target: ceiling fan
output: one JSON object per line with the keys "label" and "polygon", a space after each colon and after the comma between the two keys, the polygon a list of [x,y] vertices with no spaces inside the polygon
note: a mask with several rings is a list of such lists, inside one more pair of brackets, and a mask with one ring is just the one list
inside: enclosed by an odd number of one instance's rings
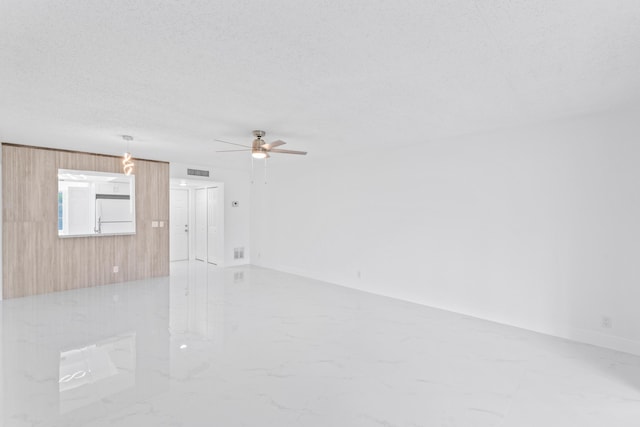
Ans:
{"label": "ceiling fan", "polygon": [[216,152],[227,152],[250,151],[253,158],[260,159],[270,158],[269,153],[279,153],[288,154],[307,155],[306,151],[287,150],[274,148],[286,144],[286,142],[279,140],[270,143],[266,143],[262,138],[267,134],[261,130],[253,130],[253,134],[255,138],[250,146],[239,144],[217,139],[215,141],[238,146],[245,147],[244,149],[232,150],[220,150]]}

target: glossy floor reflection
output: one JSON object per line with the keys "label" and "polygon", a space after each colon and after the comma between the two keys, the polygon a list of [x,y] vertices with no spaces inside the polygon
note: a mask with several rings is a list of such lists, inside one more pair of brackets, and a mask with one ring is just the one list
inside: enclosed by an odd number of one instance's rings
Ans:
{"label": "glossy floor reflection", "polygon": [[640,426],[640,357],[578,344],[472,318],[255,267],[216,269],[200,263],[173,263],[171,277],[0,302],[2,321],[2,373],[0,408],[3,426],[322,426],[518,426]]}

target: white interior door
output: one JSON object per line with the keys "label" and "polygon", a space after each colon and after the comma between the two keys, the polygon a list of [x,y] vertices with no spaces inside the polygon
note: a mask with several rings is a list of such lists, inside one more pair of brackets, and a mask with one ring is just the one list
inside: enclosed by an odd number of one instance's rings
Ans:
{"label": "white interior door", "polygon": [[196,244],[196,249],[195,258],[199,260],[206,261],[207,259],[207,210],[208,206],[207,201],[207,188],[195,189],[196,196],[195,197],[195,212],[196,232],[195,236]]}
{"label": "white interior door", "polygon": [[187,260],[189,257],[189,196],[188,198],[189,191],[186,189],[171,189],[170,192],[170,261]]}
{"label": "white interior door", "polygon": [[219,257],[220,257],[218,241],[218,234],[219,220],[218,215],[219,191],[217,187],[207,188],[207,199],[208,207],[207,205],[208,217],[207,237],[208,247],[208,255],[207,259],[209,263],[219,264]]}

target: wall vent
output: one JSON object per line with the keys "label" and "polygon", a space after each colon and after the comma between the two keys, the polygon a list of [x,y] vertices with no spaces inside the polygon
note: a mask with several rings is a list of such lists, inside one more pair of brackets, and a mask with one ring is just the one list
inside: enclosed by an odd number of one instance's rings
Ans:
{"label": "wall vent", "polygon": [[244,247],[236,247],[238,248],[234,248],[234,260],[240,259],[244,259]]}
{"label": "wall vent", "polygon": [[207,170],[187,169],[187,175],[193,176],[208,177],[209,177],[209,171]]}

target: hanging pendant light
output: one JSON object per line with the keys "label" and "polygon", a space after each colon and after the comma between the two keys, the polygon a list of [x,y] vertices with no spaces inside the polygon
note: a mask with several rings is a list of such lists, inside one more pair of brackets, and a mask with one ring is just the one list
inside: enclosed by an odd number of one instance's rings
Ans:
{"label": "hanging pendant light", "polygon": [[128,135],[122,135],[123,140],[127,141],[127,152],[125,152],[122,160],[124,175],[131,175],[133,171],[134,166],[134,162],[132,161],[132,157],[129,151],[129,144],[133,139],[133,137]]}

